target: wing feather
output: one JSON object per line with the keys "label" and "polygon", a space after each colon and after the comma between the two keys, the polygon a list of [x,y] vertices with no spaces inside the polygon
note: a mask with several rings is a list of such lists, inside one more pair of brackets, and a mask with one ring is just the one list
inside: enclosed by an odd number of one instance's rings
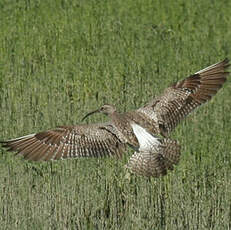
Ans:
{"label": "wing feather", "polygon": [[229,65],[229,61],[230,60],[226,59],[221,62],[212,65],[190,76],[189,77],[174,84],[165,90],[161,96],[154,100],[149,103],[143,107],[137,110],[138,113],[141,113],[149,119],[155,118],[155,121],[153,121],[153,126],[158,124],[159,131],[163,136],[167,136],[178,124],[178,123],[196,108],[210,100],[218,91],[222,86],[226,80],[229,72],[225,72]]}
{"label": "wing feather", "polygon": [[6,141],[2,141],[3,147],[8,148],[8,151],[15,151],[26,159],[34,161],[42,161],[55,160],[76,157],[100,157],[116,155],[119,156],[121,155],[125,148],[125,143],[123,143],[117,138],[116,134],[111,132],[105,128],[109,123],[104,124],[83,125],[73,126],[67,126],[59,127],[53,130],[50,130]]}

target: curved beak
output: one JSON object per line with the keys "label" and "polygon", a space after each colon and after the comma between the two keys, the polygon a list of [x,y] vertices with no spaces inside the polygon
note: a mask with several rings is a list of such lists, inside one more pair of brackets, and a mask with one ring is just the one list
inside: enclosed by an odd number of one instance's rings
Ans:
{"label": "curved beak", "polygon": [[90,112],[83,117],[82,120],[83,121],[84,120],[89,116],[95,113],[97,113],[101,111],[98,109],[97,110]]}

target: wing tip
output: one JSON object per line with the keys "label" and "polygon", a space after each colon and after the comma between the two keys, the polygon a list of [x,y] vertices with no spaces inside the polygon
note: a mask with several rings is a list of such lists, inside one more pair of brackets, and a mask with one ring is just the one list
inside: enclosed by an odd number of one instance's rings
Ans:
{"label": "wing tip", "polygon": [[229,58],[226,57],[226,58],[221,61],[206,67],[206,68],[203,69],[198,71],[198,72],[195,73],[195,75],[197,74],[202,75],[200,74],[206,73],[213,70],[217,68],[220,69],[218,68],[223,68],[223,71],[225,71],[230,65],[229,61],[230,62]]}
{"label": "wing tip", "polygon": [[37,134],[33,133],[35,134],[31,134],[27,135],[12,139],[5,140],[1,140],[0,143],[8,143],[18,141],[25,139],[28,139],[35,136]]}
{"label": "wing tip", "polygon": [[11,150],[13,146],[14,145],[19,142],[23,140],[27,140],[34,137],[36,135],[34,134],[28,134],[30,135],[22,136],[17,138],[6,140],[0,140],[0,144],[1,144],[3,148],[7,148],[7,151],[13,151],[15,150]]}

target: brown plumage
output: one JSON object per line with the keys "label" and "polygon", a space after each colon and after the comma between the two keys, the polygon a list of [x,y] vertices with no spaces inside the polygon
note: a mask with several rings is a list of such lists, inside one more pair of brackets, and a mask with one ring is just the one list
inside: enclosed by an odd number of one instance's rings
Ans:
{"label": "brown plumage", "polygon": [[109,105],[104,105],[99,109],[88,114],[84,118],[94,113],[99,112],[110,116],[111,121],[106,123],[98,124],[70,126],[64,126],[51,130],[29,135],[6,141],[0,142],[10,151],[15,151],[26,159],[34,161],[42,161],[55,160],[76,157],[86,157],[121,156],[128,145],[136,150],[128,162],[127,167],[133,172],[141,175],[157,177],[161,175],[165,175],[168,170],[173,170],[173,165],[179,163],[180,153],[180,147],[177,142],[168,138],[157,138],[156,134],[167,137],[180,121],[196,108],[211,99],[223,85],[229,73],[225,71],[229,64],[228,58],[223,61],[208,67],[176,83],[164,90],[163,94],[146,105],[137,110],[124,113],[117,112],[115,106]]}
{"label": "brown plumage", "polygon": [[177,125],[178,123],[197,107],[203,104],[212,98],[222,86],[226,80],[229,73],[225,71],[229,65],[229,60],[225,59],[224,61],[217,63],[202,70],[194,74],[183,80],[176,83],[164,90],[163,94],[159,97],[155,99],[143,107],[137,110],[138,112],[143,114],[147,119],[151,119],[153,122],[153,128],[158,129],[159,127],[159,132],[164,136],[168,135]]}
{"label": "brown plumage", "polygon": [[135,152],[131,157],[126,167],[132,171],[132,172],[143,176],[146,176],[159,177],[161,174],[162,176],[167,174],[167,170],[173,170],[173,165],[174,165],[178,164],[180,157],[180,146],[177,142],[177,141],[169,139],[163,139],[162,143],[161,141],[160,147],[158,151],[152,150],[154,151],[143,151]]}
{"label": "brown plumage", "polygon": [[131,123],[134,132],[138,139],[140,144],[139,148],[131,157],[126,167],[134,173],[145,176],[159,177],[167,174],[167,170],[173,170],[173,165],[178,164],[180,157],[180,146],[177,141],[166,138],[160,139],[148,133],[145,129],[135,123]]}

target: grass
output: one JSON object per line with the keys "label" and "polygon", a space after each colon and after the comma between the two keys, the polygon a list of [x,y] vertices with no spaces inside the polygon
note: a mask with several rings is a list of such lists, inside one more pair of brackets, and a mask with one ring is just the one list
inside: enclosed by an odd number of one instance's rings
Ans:
{"label": "grass", "polygon": [[[220,60],[230,56],[231,32],[230,1],[192,0],[188,1],[114,0],[91,1],[45,0],[20,0],[16,1],[2,0],[0,6],[0,121],[1,140],[20,136],[55,127],[59,125],[78,124],[85,114],[105,103],[115,103],[120,111],[137,108],[162,91],[167,85]],[[231,143],[230,135],[231,131],[230,79],[224,87],[214,99],[194,113],[176,129],[172,136],[178,139],[182,145],[182,157],[179,165],[165,177],[158,179],[149,179],[127,174],[123,167],[130,155],[130,150],[120,162],[115,159],[85,159],[71,160],[48,163],[35,163],[27,162],[0,148],[0,229],[231,229],[231,159],[230,155]],[[98,122],[106,118],[97,115],[90,118],[88,122]]]}

